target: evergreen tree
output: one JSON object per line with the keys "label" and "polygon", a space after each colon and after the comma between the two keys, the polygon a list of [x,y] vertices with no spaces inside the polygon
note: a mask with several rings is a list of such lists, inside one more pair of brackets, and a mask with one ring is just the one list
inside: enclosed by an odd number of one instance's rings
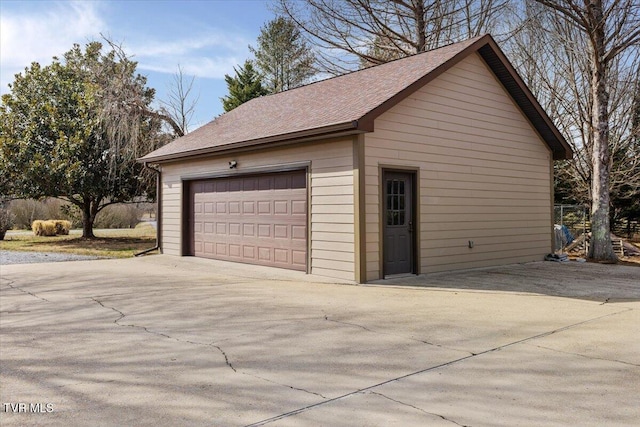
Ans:
{"label": "evergreen tree", "polygon": [[158,146],[160,121],[148,113],[155,92],[146,86],[146,78],[135,73],[137,64],[113,50],[103,54],[101,43],[91,41],[83,51],[77,44],[62,59],[54,58],[52,65],[42,66],[35,62],[15,77],[8,93],[2,96],[0,113],[0,195],[26,198],[57,197],[68,201],[78,207],[83,215],[83,238],[93,238],[93,224],[98,213],[109,204],[131,201],[134,197],[149,193],[153,187],[153,181],[141,178],[143,166],[135,161],[137,156]]}
{"label": "evergreen tree", "polygon": [[229,93],[226,97],[221,98],[225,112],[228,112],[242,104],[250,100],[267,94],[268,92],[263,86],[262,81],[262,77],[254,67],[252,61],[246,60],[243,67],[235,68],[234,66],[235,78],[225,74],[225,81],[227,84]]}
{"label": "evergreen tree", "polygon": [[250,51],[255,55],[257,67],[264,77],[266,86],[270,93],[276,93],[303,85],[316,73],[313,67],[315,56],[303,38],[299,29],[292,20],[279,16],[262,27],[258,40],[257,48],[249,47]]}

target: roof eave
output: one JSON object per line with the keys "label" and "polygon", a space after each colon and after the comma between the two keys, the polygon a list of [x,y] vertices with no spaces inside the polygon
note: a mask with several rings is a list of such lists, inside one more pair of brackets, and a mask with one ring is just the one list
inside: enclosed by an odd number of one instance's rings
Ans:
{"label": "roof eave", "polygon": [[554,160],[572,159],[573,152],[570,146],[535,98],[490,34],[483,36],[423,77],[419,79],[363,116],[359,121],[361,127],[373,132],[373,124],[375,119],[419,89],[453,67],[473,52],[478,52],[528,119],[552,152]]}
{"label": "roof eave", "polygon": [[365,126],[373,131],[373,123],[375,119],[412,94],[447,71],[469,55],[470,52],[477,51],[479,47],[487,43],[491,38],[490,34],[480,37],[480,38],[428,73],[364,115],[359,121],[363,127]]}
{"label": "roof eave", "polygon": [[564,160],[573,158],[573,152],[569,144],[539,103],[492,37],[489,37],[486,44],[479,48],[478,52],[485,62],[493,72],[514,101],[525,115],[552,152],[554,160]]}
{"label": "roof eave", "polygon": [[137,160],[146,163],[158,163],[184,159],[200,156],[234,152],[240,150],[250,150],[262,148],[266,145],[273,146],[280,146],[302,141],[307,141],[342,135],[373,131],[376,118],[457,64],[469,55],[476,52],[480,55],[552,152],[554,160],[569,159],[573,156],[572,149],[530,91],[492,37],[485,34],[428,73],[356,120],[289,133],[215,146],[159,155],[149,154]]}
{"label": "roof eave", "polygon": [[201,156],[222,154],[263,148],[266,144],[271,148],[301,142],[311,141],[325,138],[367,132],[367,127],[360,124],[358,120],[357,120],[285,134],[275,135],[263,138],[232,143],[219,146],[215,146],[185,151],[163,155],[152,155],[153,152],[136,160],[141,163],[162,163],[187,159]]}

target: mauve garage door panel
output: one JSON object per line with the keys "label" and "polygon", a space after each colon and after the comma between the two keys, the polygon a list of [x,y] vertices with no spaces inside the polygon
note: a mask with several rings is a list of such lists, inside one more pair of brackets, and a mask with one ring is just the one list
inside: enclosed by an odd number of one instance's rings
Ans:
{"label": "mauve garage door panel", "polygon": [[307,256],[307,206],[306,171],[299,171],[193,181],[190,186],[193,214],[193,229],[192,252],[195,256],[285,268],[305,271]]}

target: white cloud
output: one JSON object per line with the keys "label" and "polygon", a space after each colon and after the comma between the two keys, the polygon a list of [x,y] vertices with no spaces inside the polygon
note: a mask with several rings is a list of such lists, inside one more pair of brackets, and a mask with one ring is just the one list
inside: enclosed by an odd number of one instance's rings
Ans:
{"label": "white cloud", "polygon": [[215,48],[233,51],[240,49],[247,50],[248,41],[241,36],[227,34],[221,35],[210,29],[208,33],[202,34],[188,38],[169,41],[161,41],[157,40],[152,43],[146,42],[135,46],[137,52],[146,56],[177,55],[187,54],[197,50]]}
{"label": "white cloud", "polygon": [[58,56],[69,50],[74,43],[84,43],[98,37],[100,32],[106,30],[107,26],[100,16],[101,3],[97,2],[83,2],[37,3],[49,6],[38,11],[24,9],[19,12],[10,10],[5,6],[0,19],[0,25],[1,89],[3,93],[8,91],[7,84],[13,81],[13,76],[35,61],[48,64],[53,56]]}
{"label": "white cloud", "polygon": [[235,66],[244,62],[244,59],[241,60],[236,57],[218,57],[214,58],[208,57],[184,57],[171,59],[165,58],[160,59],[148,58],[143,61],[139,62],[139,68],[143,70],[171,74],[175,74],[180,65],[185,75],[194,76],[201,78],[223,78],[225,74],[230,74]]}
{"label": "white cloud", "polygon": [[143,44],[134,45],[130,48],[126,48],[127,52],[132,53],[137,61],[141,70],[151,71],[174,74],[179,64],[186,74],[202,78],[214,78],[221,79],[227,74],[233,71],[233,67],[244,61],[249,55],[248,45],[249,41],[241,35],[228,34],[221,36],[214,32],[199,36],[167,41],[156,40],[147,41]]}
{"label": "white cloud", "polygon": [[49,65],[53,56],[60,56],[71,48],[74,43],[83,44],[92,40],[101,40],[100,33],[121,44],[126,52],[136,60],[140,71],[174,74],[179,64],[186,74],[201,78],[222,79],[224,75],[233,73],[233,67],[244,62],[250,55],[248,44],[255,42],[241,33],[212,27],[211,23],[194,25],[191,29],[180,28],[163,31],[161,27],[139,25],[127,28],[126,19],[119,21],[109,3],[98,1],[60,1],[56,2],[24,2],[21,7],[4,7],[0,19],[0,56],[1,60],[0,79],[0,93],[6,93],[15,74],[21,72],[34,61]]}

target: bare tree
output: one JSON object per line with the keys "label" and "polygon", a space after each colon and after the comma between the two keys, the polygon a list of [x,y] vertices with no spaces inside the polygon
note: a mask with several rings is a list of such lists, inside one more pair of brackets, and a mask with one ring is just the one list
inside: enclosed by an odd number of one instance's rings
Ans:
{"label": "bare tree", "polygon": [[500,12],[508,2],[504,0],[297,0],[279,0],[278,11],[292,20],[307,34],[311,43],[316,46],[319,66],[326,71],[336,74],[351,70],[356,66],[380,64],[394,58],[410,55],[485,33],[496,26]]}
{"label": "bare tree", "polygon": [[564,43],[561,48],[567,50],[570,55],[583,55],[588,79],[582,79],[569,84],[569,88],[577,91],[581,89],[578,84],[587,90],[589,97],[586,104],[577,105],[584,127],[577,131],[587,133],[584,137],[586,153],[590,156],[592,206],[591,211],[592,241],[589,251],[589,258],[602,261],[616,261],[617,257],[612,248],[610,237],[610,215],[611,154],[612,142],[610,122],[614,117],[618,102],[610,97],[617,83],[612,77],[612,71],[625,67],[634,51],[636,55],[640,38],[640,8],[636,0],[534,0],[540,4],[550,9],[561,22],[555,27]]}
{"label": "bare tree", "polygon": [[633,90],[633,95],[628,96],[626,100],[630,107],[627,114],[619,121],[628,131],[628,137],[620,141],[614,141],[616,149],[612,150],[611,190],[612,208],[611,217],[615,225],[626,219],[627,233],[631,238],[631,219],[640,219],[640,62],[637,55],[634,80],[631,85],[636,86]]}
{"label": "bare tree", "polygon": [[574,27],[562,19],[548,12],[545,7],[533,2],[514,5],[512,26],[514,33],[504,45],[512,61],[532,91],[572,146],[574,157],[570,161],[558,162],[554,165],[556,180],[556,193],[573,202],[586,203],[590,198],[591,162],[590,150],[592,146],[592,133],[588,131],[591,122],[592,100],[589,89],[588,60],[582,52],[587,48],[584,39]]}
{"label": "bare tree", "polygon": [[[103,109],[102,120],[108,124],[109,132],[115,136],[127,139],[133,138],[137,135],[138,129],[130,128],[130,124],[138,122],[139,118],[143,116],[163,122],[170,127],[176,137],[185,135],[184,127],[179,124],[169,112],[162,108],[158,110],[154,109],[145,100],[155,97],[155,89],[145,89],[146,93],[138,88],[128,84],[122,79],[116,79],[115,83],[109,84],[109,89],[103,96]],[[107,36],[100,34],[111,49],[110,53],[114,59],[124,63],[129,64],[135,68],[137,64],[124,50],[121,44],[113,41]],[[158,147],[143,146],[131,154],[140,157]],[[126,109],[121,108],[122,99],[126,99]],[[147,80],[138,74],[137,78]],[[126,113],[126,116],[118,116]]]}
{"label": "bare tree", "polygon": [[179,65],[177,70],[170,85],[166,100],[161,100],[161,112],[172,119],[179,128],[181,132],[177,136],[188,134],[190,124],[197,104],[199,99],[199,95],[193,95],[193,87],[195,80],[195,76],[188,77],[184,73],[183,68]]}

